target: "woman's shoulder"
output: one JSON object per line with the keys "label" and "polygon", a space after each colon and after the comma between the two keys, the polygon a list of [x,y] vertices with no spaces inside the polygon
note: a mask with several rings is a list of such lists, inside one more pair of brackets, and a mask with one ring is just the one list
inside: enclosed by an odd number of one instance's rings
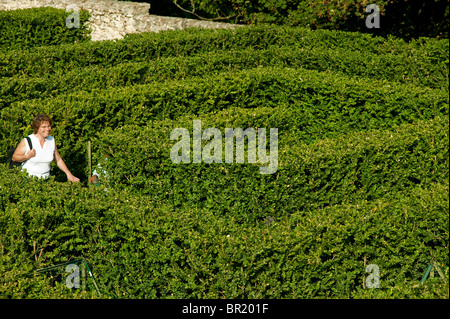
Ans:
{"label": "woman's shoulder", "polygon": [[25,141],[26,144],[26,138],[31,138],[29,139],[33,142],[34,140],[34,142],[38,141],[38,139],[33,133],[29,135],[24,138],[23,141]]}
{"label": "woman's shoulder", "polygon": [[56,146],[56,143],[54,137],[49,135],[49,136],[46,137],[46,142],[50,144],[53,150]]}

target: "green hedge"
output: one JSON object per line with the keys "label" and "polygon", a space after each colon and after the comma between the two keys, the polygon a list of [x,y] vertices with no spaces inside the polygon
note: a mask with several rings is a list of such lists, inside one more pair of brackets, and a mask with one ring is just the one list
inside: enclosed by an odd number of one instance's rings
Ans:
{"label": "green hedge", "polygon": [[10,77],[18,74],[27,75],[41,75],[58,71],[67,71],[82,67],[96,65],[105,66],[128,62],[142,62],[167,57],[192,55],[200,53],[233,50],[252,47],[258,49],[263,49],[273,45],[283,46],[288,45],[295,45],[299,47],[317,47],[358,51],[362,53],[401,55],[409,58],[409,63],[431,62],[431,66],[438,64],[445,68],[445,62],[448,58],[448,40],[444,39],[440,40],[423,38],[407,43],[400,39],[392,38],[387,39],[356,33],[322,30],[314,31],[304,28],[272,27],[246,27],[233,30],[201,30],[169,31],[157,33],[149,33],[133,34],[120,41],[103,41],[91,43],[83,43],[63,45],[52,48],[37,48],[26,50],[7,52],[0,52],[0,77]]}
{"label": "green hedge", "polygon": [[166,58],[145,62],[123,63],[107,67],[95,65],[71,70],[61,70],[44,77],[16,77],[0,79],[0,108],[6,106],[15,101],[54,96],[77,90],[90,91],[97,88],[118,87],[136,84],[153,83],[168,80],[183,80],[190,77],[227,71],[237,72],[243,70],[256,67],[283,67],[300,68],[346,74],[355,77],[361,76],[373,79],[381,79],[420,86],[427,86],[435,88],[446,88],[448,81],[448,63],[443,66],[443,62],[427,60],[411,62],[411,58],[400,55],[361,53],[338,49],[300,47],[296,45],[279,47],[275,45],[266,49],[257,50],[252,48],[246,48],[237,51],[209,52],[187,57]]}
{"label": "green hedge", "polygon": [[[126,126],[116,130],[106,129],[94,143],[97,149],[95,158],[109,173],[109,183],[115,187],[127,187],[141,194],[147,194],[158,200],[167,200],[177,207],[199,207],[211,210],[216,214],[232,216],[238,220],[250,220],[287,216],[290,212],[363,200],[372,200],[408,189],[418,184],[425,187],[435,182],[445,182],[449,175],[448,166],[448,117],[440,118],[403,125],[394,130],[370,130],[366,132],[343,133],[334,138],[314,141],[310,144],[299,141],[300,134],[288,131],[279,130],[278,169],[274,175],[260,175],[259,164],[243,164],[226,164],[224,159],[222,163],[178,164],[172,163],[170,156],[171,147],[176,143],[170,140],[171,128],[184,127],[192,134],[192,122],[160,123],[148,127]],[[247,127],[227,125],[234,116],[217,114],[202,120],[202,128],[215,127],[224,132],[224,127]],[[250,127],[273,127],[263,125],[257,117]],[[109,154],[108,161],[103,160],[105,152]],[[242,113],[235,117],[243,120]]]}
{"label": "green hedge", "polygon": [[[5,151],[31,132],[30,121],[38,113],[48,113],[54,120],[53,132],[61,153],[72,172],[83,179],[81,184],[60,183],[66,178],[54,167],[50,180],[42,183],[0,164],[0,296],[8,298],[97,298],[91,284],[87,292],[70,292],[58,278],[36,274],[33,270],[80,258],[86,258],[102,291],[114,296],[129,298],[448,298],[448,73],[448,40],[421,39],[408,43],[394,38],[384,39],[361,34],[278,27],[256,27],[231,30],[194,30],[134,35],[118,42],[82,43],[0,53],[0,72],[2,92],[0,146]],[[260,175],[258,164],[173,164],[170,159],[170,131],[176,127],[192,128],[192,119],[202,119],[202,128],[279,128],[278,171],[271,175]],[[87,185],[87,140],[93,141],[94,164],[101,163],[109,173],[108,182],[99,186]],[[381,274],[381,289],[364,289],[365,265],[378,264]],[[446,281],[434,278],[419,286],[419,281],[430,261],[437,261],[445,273]]]}
{"label": "green hedge", "polygon": [[[106,127],[119,127],[126,124],[146,125],[149,121],[166,118],[175,118],[185,115],[205,114],[229,108],[290,107],[297,111],[293,114],[296,120],[290,123],[303,132],[303,140],[317,139],[347,131],[381,128],[387,128],[395,124],[412,121],[418,118],[430,119],[435,116],[448,114],[448,94],[444,91],[398,84],[392,82],[356,79],[316,71],[269,68],[258,68],[237,73],[229,72],[184,80],[101,90],[94,90],[88,93],[82,92],[40,100],[31,100],[15,103],[0,111],[0,117],[4,125],[0,128],[1,146],[5,153],[11,146],[15,146],[21,138],[31,132],[30,124],[34,114],[43,113],[50,114],[55,122],[53,133],[57,139],[62,155],[67,158],[71,168],[86,162],[85,157],[86,141]],[[80,171],[76,170],[77,174],[86,174]]]}
{"label": "green hedge", "polygon": [[[0,268],[2,273],[0,295],[7,298],[25,298],[96,297],[92,282],[85,293],[74,293],[44,274],[35,274],[34,270],[79,258],[86,258],[100,288],[105,294],[100,297],[137,298],[416,298],[448,298],[448,181],[415,187],[371,201],[362,200],[355,203],[301,211],[292,208],[289,218],[257,223],[241,223],[229,214],[219,216],[212,210],[192,207],[180,209],[145,196],[134,196],[126,190],[108,189],[93,186],[88,188],[67,183],[30,181],[0,165],[0,203],[3,212],[0,216]],[[372,263],[379,265],[381,278],[380,289],[363,289],[363,282],[366,277],[365,266]],[[428,279],[423,286],[418,283],[431,260],[437,261],[445,274],[446,280]]]}
{"label": "green hedge", "polygon": [[86,11],[81,10],[79,11],[80,28],[68,28],[66,25],[66,19],[71,13],[62,9],[58,9],[47,7],[41,8],[22,9],[7,11],[0,11],[0,51],[8,51],[1,54],[8,54],[13,50],[18,50],[29,49],[33,47],[46,46],[57,46],[61,44],[66,44],[78,42],[85,42],[89,40],[90,31],[85,24],[91,15]]}

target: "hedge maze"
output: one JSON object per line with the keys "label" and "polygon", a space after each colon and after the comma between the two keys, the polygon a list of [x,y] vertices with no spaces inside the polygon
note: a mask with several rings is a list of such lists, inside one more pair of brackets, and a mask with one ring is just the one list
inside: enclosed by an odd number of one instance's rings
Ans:
{"label": "hedge maze", "polygon": [[[47,9],[31,9],[12,16],[23,23],[1,24],[0,63],[0,158],[5,162],[8,149],[32,132],[30,122],[37,113],[48,113],[54,121],[52,133],[69,168],[83,182],[71,185],[55,166],[48,182],[31,179],[24,174],[0,164],[0,296],[7,298],[238,298],[448,298],[449,204],[449,122],[448,39],[421,38],[407,42],[395,37],[382,38],[362,33],[275,26],[253,26],[228,30],[190,30],[128,35],[124,40],[95,42],[85,40],[87,29],[71,34],[57,28]],[[273,174],[259,174],[260,163],[173,163],[169,154],[176,141],[169,139],[175,127],[193,131],[193,120],[201,120],[203,128],[268,128],[278,128],[278,170]],[[103,294],[99,295],[89,281],[85,289],[67,289],[61,276],[34,272],[39,269],[81,258],[86,259]],[[98,186],[89,184],[88,140],[92,146],[93,167],[99,162],[109,174],[107,180]],[[376,264],[380,272],[380,288],[368,288],[366,266]],[[419,283],[430,262],[437,262],[446,279],[436,276]],[[22,26],[16,37],[3,36],[11,33]],[[65,13],[51,10],[63,20]],[[40,32],[26,32],[40,26]]]}

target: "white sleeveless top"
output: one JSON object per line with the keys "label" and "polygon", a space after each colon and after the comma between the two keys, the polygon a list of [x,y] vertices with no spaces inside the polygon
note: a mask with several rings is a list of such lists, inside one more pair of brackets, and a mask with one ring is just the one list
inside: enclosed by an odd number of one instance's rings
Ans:
{"label": "white sleeveless top", "polygon": [[[36,156],[22,163],[21,168],[23,170],[27,170],[28,175],[47,179],[50,175],[51,162],[54,160],[55,142],[54,138],[52,136],[48,136],[45,140],[43,148],[41,146],[39,140],[34,134],[29,135],[33,147],[36,151]],[[27,140],[26,143],[26,155],[30,150]]]}

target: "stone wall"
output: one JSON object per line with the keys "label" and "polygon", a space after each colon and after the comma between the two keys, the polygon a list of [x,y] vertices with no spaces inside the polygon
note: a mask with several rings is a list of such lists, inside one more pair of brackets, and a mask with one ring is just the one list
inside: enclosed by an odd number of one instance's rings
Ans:
{"label": "stone wall", "polygon": [[125,34],[143,32],[157,32],[165,30],[183,29],[192,27],[207,28],[233,28],[238,26],[233,24],[213,22],[207,21],[150,15],[150,4],[121,1],[107,0],[0,0],[0,10],[11,10],[40,7],[52,7],[60,9],[66,9],[69,15],[75,9],[88,10],[91,14],[91,18],[88,24],[92,31],[92,41],[121,39]]}

